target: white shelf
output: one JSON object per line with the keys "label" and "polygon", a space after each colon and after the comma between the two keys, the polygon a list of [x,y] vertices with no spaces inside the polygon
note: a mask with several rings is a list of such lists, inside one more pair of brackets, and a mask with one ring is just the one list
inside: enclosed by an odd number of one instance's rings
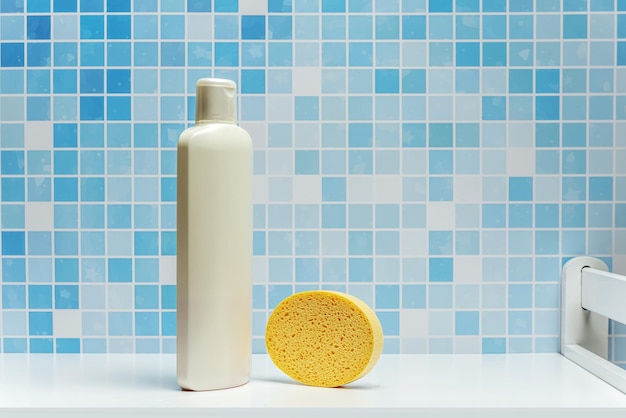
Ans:
{"label": "white shelf", "polygon": [[369,417],[400,418],[406,417],[555,418],[619,418],[626,417],[626,396],[559,354],[455,355],[383,355],[375,369],[368,376],[344,388],[332,389],[309,387],[295,383],[276,369],[267,356],[254,355],[252,382],[239,388],[210,392],[183,392],[178,389],[175,379],[175,357],[170,355],[35,355],[0,354],[0,417],[92,418],[109,417],[217,417],[294,418]]}

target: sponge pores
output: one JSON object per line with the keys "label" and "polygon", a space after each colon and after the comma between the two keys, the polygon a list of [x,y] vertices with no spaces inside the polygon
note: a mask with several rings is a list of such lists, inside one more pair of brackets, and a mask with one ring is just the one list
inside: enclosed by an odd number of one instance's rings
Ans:
{"label": "sponge pores", "polygon": [[307,385],[325,387],[335,387],[344,385],[363,377],[374,367],[380,356],[383,348],[383,334],[381,324],[372,309],[356,297],[344,293],[331,291],[308,291],[294,294],[283,300],[273,311],[268,321],[266,331],[266,343],[268,354],[277,367],[293,379]]}

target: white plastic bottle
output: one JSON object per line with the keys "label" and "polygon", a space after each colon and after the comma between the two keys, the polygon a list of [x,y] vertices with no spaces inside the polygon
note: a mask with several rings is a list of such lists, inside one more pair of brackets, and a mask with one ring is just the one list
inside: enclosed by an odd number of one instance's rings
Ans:
{"label": "white plastic bottle", "polygon": [[252,142],[247,132],[236,125],[236,84],[229,80],[207,78],[196,81],[196,126],[187,129],[181,134],[178,144],[177,190],[177,380],[182,389],[195,391],[221,389],[238,386],[248,382],[251,362],[252,269]]}

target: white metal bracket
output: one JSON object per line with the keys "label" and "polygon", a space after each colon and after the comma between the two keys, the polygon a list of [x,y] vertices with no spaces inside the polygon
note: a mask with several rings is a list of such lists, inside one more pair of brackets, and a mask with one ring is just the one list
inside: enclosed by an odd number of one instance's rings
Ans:
{"label": "white metal bracket", "polygon": [[590,257],[577,257],[570,260],[564,265],[561,275],[561,354],[626,394],[626,371],[608,361],[608,317],[622,321],[626,314],[626,277],[606,272],[608,268],[603,261]]}

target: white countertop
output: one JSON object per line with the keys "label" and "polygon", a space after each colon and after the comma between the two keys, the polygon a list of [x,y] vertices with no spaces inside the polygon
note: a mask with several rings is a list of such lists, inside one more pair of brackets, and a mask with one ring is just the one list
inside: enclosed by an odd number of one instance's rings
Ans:
{"label": "white countertop", "polygon": [[183,392],[178,389],[175,379],[175,357],[171,355],[40,355],[2,354],[0,358],[0,417],[92,418],[109,417],[232,417],[361,418],[376,417],[393,418],[414,417],[513,418],[518,417],[547,418],[626,418],[626,396],[558,354],[458,355],[383,355],[375,369],[366,377],[344,388],[332,389],[303,386],[291,380],[276,369],[267,356],[254,355],[252,378],[249,384],[233,389],[209,392]]}

